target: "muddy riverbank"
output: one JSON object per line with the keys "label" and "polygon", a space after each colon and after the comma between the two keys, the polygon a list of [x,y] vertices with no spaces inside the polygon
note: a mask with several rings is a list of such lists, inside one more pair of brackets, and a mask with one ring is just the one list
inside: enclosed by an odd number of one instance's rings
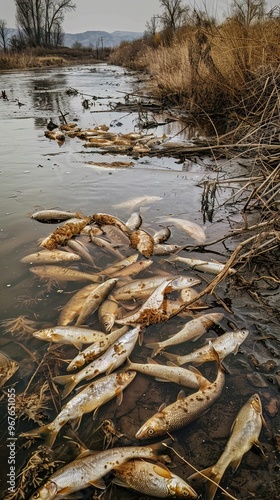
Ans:
{"label": "muddy riverbank", "polygon": [[[221,175],[235,177],[246,175],[246,167],[239,161],[197,156],[181,161],[177,158],[109,152],[84,147],[85,140],[68,136],[61,142],[47,138],[45,134],[50,118],[59,125],[62,111],[69,123],[73,122],[83,129],[105,126],[113,134],[139,133],[139,112],[117,111],[116,102],[125,105],[125,95],[139,93],[139,75],[114,66],[100,65],[1,73],[1,90],[5,89],[8,99],[0,99],[1,118],[1,264],[1,350],[19,363],[19,369],[2,389],[1,412],[1,459],[6,462],[1,474],[1,496],[6,495],[7,476],[10,472],[8,440],[7,403],[8,387],[14,387],[17,395],[39,393],[45,379],[51,384],[46,389],[47,401],[37,400],[40,415],[35,422],[24,412],[16,418],[16,474],[20,473],[32,453],[43,452],[38,440],[29,448],[24,448],[25,440],[19,437],[20,433],[52,420],[63,404],[51,381],[52,376],[65,373],[65,360],[73,358],[78,351],[71,345],[47,352],[48,343],[35,339],[25,331],[23,316],[36,328],[57,324],[60,312],[74,292],[85,284],[65,282],[46,287],[46,281],[35,278],[28,265],[21,262],[22,257],[39,250],[38,241],[48,236],[59,224],[43,224],[31,219],[31,214],[38,210],[53,208],[91,215],[97,212],[109,213],[126,222],[133,211],[140,211],[143,221],[141,227],[152,234],[163,226],[164,218],[173,217],[192,221],[202,227],[206,235],[206,242],[218,241],[210,247],[199,248],[193,238],[170,222],[171,236],[169,243],[189,247],[179,255],[225,263],[240,240],[240,235],[222,242],[217,240],[244,223],[240,211],[242,205],[229,198],[229,188],[220,186],[218,196],[220,208],[215,211],[212,221],[204,219],[201,206],[203,180]],[[235,355],[231,353],[224,361],[226,381],[222,394],[208,411],[189,425],[173,433],[175,440],[172,446],[182,458],[199,470],[214,464],[224,450],[235,415],[252,394],[259,393],[267,428],[263,425],[260,437],[265,456],[255,448],[247,452],[235,474],[228,470],[221,485],[238,500],[252,499],[279,499],[279,389],[280,377],[279,350],[279,257],[276,252],[248,266],[238,266],[236,274],[220,283],[213,294],[202,298],[209,308],[192,314],[219,312],[224,314],[223,320],[197,341],[171,347],[168,351],[182,355],[205,343],[208,338],[216,338],[233,329],[248,329],[250,333]],[[51,471],[76,456],[77,450],[73,441],[92,449],[137,443],[135,432],[163,404],[174,403],[181,388],[172,383],[163,383],[139,373],[124,393],[122,403],[118,406],[114,400],[101,407],[94,421],[91,414],[84,415],[80,428],[74,432],[67,423],[57,439],[52,456],[47,458],[39,473],[39,479],[46,478]],[[170,320],[147,327],[142,345],[137,345],[129,359],[144,363],[152,352],[145,344],[165,339],[191,319],[174,316]],[[140,134],[151,134],[172,142],[189,141],[205,132],[148,113],[145,118],[155,118],[164,123]],[[138,276],[148,277],[160,273],[189,275],[201,281],[196,288],[199,293],[213,279],[213,275],[169,264],[168,257],[152,256],[152,266]],[[83,238],[95,262],[96,269],[83,262],[76,267],[83,271],[96,272],[115,262],[115,255],[96,248]],[[109,476],[103,499],[140,498],[144,496],[111,484]],[[171,450],[172,471],[186,480],[194,470]],[[216,363],[209,362],[198,367],[207,378],[214,381],[217,371]],[[22,495],[6,498],[28,498],[36,486],[27,481]],[[105,432],[102,423],[109,418],[115,425],[115,434]],[[97,315],[93,315],[86,324],[92,328],[100,328]],[[204,499],[204,485],[200,482],[194,487]],[[93,487],[83,492],[83,498],[91,498]],[[129,246],[122,249],[125,256],[135,252]],[[159,363],[167,363],[164,354],[155,357]],[[225,498],[219,491],[216,498]]]}

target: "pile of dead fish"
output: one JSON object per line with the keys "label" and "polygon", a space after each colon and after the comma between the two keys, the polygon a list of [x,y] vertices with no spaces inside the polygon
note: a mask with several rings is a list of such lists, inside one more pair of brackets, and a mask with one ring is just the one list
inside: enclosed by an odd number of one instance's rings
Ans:
{"label": "pile of dead fish", "polygon": [[148,154],[152,149],[161,144],[167,138],[164,134],[161,138],[155,134],[142,134],[139,132],[134,132],[123,134],[111,132],[106,125],[102,125],[89,129],[81,129],[76,122],[58,126],[49,124],[49,129],[45,131],[45,136],[50,139],[56,141],[60,145],[64,143],[66,137],[75,138],[75,137],[85,141],[83,146],[86,148],[92,148],[101,150],[106,153],[116,154],[116,153],[137,155],[140,154]]}
{"label": "pile of dead fish", "polygon": [[[67,402],[50,423],[21,434],[19,437],[28,439],[43,438],[45,446],[52,446],[65,423],[74,422],[76,431],[84,414],[93,412],[115,397],[120,405],[125,390],[140,372],[157,380],[168,381],[195,390],[189,396],[179,393],[178,399],[169,405],[163,406],[140,426],[135,435],[135,440],[163,439],[197,419],[219,398],[225,384],[225,374],[220,362],[228,355],[236,352],[249,333],[245,330],[226,331],[215,339],[185,355],[166,352],[166,348],[188,343],[199,338],[215,324],[222,321],[223,313],[202,313],[208,304],[198,299],[189,308],[187,303],[199,293],[192,287],[200,284],[200,279],[185,272],[176,274],[163,271],[155,262],[159,255],[172,263],[177,259],[191,269],[198,265],[202,271],[218,273],[223,266],[178,256],[184,247],[166,243],[172,234],[168,226],[152,231],[143,229],[141,213],[133,212],[126,223],[111,214],[97,213],[88,216],[78,213],[48,210],[34,213],[31,218],[44,223],[62,223],[39,243],[39,248],[33,253],[22,258],[22,262],[30,264],[30,271],[41,279],[65,283],[69,281],[89,282],[72,295],[62,309],[54,326],[33,332],[34,337],[50,343],[75,346],[78,350],[77,354],[68,364],[66,372],[54,378],[62,399],[70,396]],[[156,497],[197,498],[197,493],[187,482],[173,473],[164,465],[158,463],[158,456],[167,452],[164,442],[142,446],[117,447],[99,452],[88,451],[50,475],[30,498],[62,498],[90,486],[105,488],[104,477],[111,472],[114,483]],[[228,465],[238,466],[243,456],[258,439],[262,426],[262,408],[259,396],[255,393],[240,410],[224,452],[216,464],[202,472],[213,481],[207,483],[207,499],[213,499],[218,485]],[[146,333],[150,325],[163,323],[176,316],[187,319],[183,327],[166,340],[150,343],[146,341]],[[198,244],[206,242],[203,229],[194,222],[168,217],[165,222],[176,225]],[[161,353],[171,361],[164,364],[157,363],[148,358],[147,363],[135,363],[130,360],[135,346],[144,342],[145,347],[151,348],[151,358]],[[218,367],[215,381],[209,381],[195,368],[181,365],[198,365],[213,360]],[[113,259],[113,263],[101,268],[96,267],[96,260],[100,253]],[[80,270],[78,266],[82,262],[88,266],[88,271]],[[98,329],[88,328],[94,317]],[[80,391],[72,393],[77,386]]]}

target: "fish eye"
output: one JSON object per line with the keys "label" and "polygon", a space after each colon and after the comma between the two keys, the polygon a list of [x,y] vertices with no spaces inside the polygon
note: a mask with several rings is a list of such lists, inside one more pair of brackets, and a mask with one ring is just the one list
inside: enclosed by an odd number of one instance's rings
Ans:
{"label": "fish eye", "polygon": [[34,500],[35,499],[38,499],[40,495],[39,492],[35,492],[33,495]]}
{"label": "fish eye", "polygon": [[154,431],[151,427],[148,431],[148,435],[150,435],[150,436],[154,434]]}

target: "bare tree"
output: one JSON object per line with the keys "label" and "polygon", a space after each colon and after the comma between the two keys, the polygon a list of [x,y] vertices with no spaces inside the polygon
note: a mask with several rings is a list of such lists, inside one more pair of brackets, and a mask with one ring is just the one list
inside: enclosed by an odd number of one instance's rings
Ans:
{"label": "bare tree", "polygon": [[160,17],[162,24],[164,29],[169,29],[172,31],[174,31],[181,26],[186,20],[187,16],[189,12],[189,7],[183,5],[182,0],[160,0],[160,4],[163,9],[163,13]]}
{"label": "bare tree", "polygon": [[5,52],[7,51],[8,37],[8,31],[7,24],[5,20],[0,19],[0,45],[4,51]]}
{"label": "bare tree", "polygon": [[65,11],[74,10],[77,6],[70,0],[15,0],[16,6],[16,17],[19,27],[23,32],[28,44],[35,47],[40,46],[56,46],[61,44],[63,38],[62,25],[64,19]]}
{"label": "bare tree", "polygon": [[231,4],[232,17],[238,21],[244,26],[248,28],[253,22],[260,19],[264,16],[265,12],[266,0],[233,0]]}
{"label": "bare tree", "polygon": [[145,27],[146,27],[145,34],[147,36],[153,36],[156,34],[157,30],[158,20],[158,16],[153,15],[149,21],[147,21]]}

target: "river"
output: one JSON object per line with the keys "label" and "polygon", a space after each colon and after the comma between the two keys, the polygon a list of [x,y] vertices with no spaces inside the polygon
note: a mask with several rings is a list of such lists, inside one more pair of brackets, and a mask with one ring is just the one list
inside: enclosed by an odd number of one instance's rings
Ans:
{"label": "river", "polygon": [[[204,224],[201,208],[202,188],[198,184],[209,175],[214,177],[217,166],[227,172],[231,164],[196,158],[182,162],[172,158],[142,156],[104,155],[85,147],[82,140],[69,137],[61,144],[44,136],[49,118],[58,124],[61,110],[69,122],[75,122],[83,129],[106,125],[111,132],[124,134],[138,131],[138,114],[114,110],[115,103],[125,103],[124,95],[137,94],[142,89],[138,74],[101,63],[97,65],[8,72],[0,74],[0,91],[5,90],[8,99],[0,99],[1,121],[0,166],[1,252],[1,350],[19,363],[19,369],[2,390],[1,413],[1,455],[6,465],[1,470],[1,496],[7,489],[7,474],[11,473],[7,416],[7,387],[14,383],[16,393],[21,394],[31,382],[35,369],[46,377],[46,367],[40,372],[38,365],[47,345],[31,338],[18,337],[9,330],[7,321],[24,316],[40,325],[56,323],[59,312],[78,285],[69,284],[45,290],[42,283],[30,273],[29,266],[20,261],[25,255],[38,251],[38,240],[49,235],[57,225],[39,223],[30,217],[35,211],[53,208],[91,215],[97,212],[108,213],[126,221],[133,211],[141,209],[144,229],[154,231],[160,229],[165,216],[189,220],[203,227],[207,240],[214,240],[229,232],[233,219],[235,224],[242,220],[237,207],[224,205],[222,216]],[[242,291],[237,291],[227,300],[228,285],[219,288],[229,308],[225,310],[213,296],[205,298],[209,308],[201,312],[223,312],[224,319],[196,342],[201,346],[208,337],[214,338],[231,329],[249,329],[249,335],[235,356],[231,354],[225,361],[226,381],[222,395],[210,409],[193,423],[174,433],[176,451],[199,470],[214,464],[221,454],[227,441],[232,423],[241,406],[256,392],[261,396],[269,430],[263,426],[260,440],[264,443],[267,458],[251,450],[244,457],[234,477],[227,471],[222,484],[236,499],[277,499],[277,470],[276,435],[280,432],[276,417],[279,400],[278,386],[273,377],[279,368],[276,361],[273,370],[263,370],[253,363],[254,357],[264,363],[272,354],[274,344],[262,347],[256,324],[263,316],[255,313],[256,304],[242,300]],[[65,434],[89,448],[102,449],[106,436],[99,427],[105,419],[112,419],[122,437],[111,436],[114,444],[135,444],[135,431],[164,403],[169,404],[176,400],[180,387],[171,383],[164,384],[138,373],[132,384],[126,389],[120,407],[113,401],[100,409],[94,422],[91,415],[85,415],[80,429],[73,435],[66,425],[57,441],[54,457],[68,462],[74,451],[66,446]],[[38,443],[24,450],[20,432],[36,427],[37,423],[21,418],[15,422],[16,446],[16,474],[38,448]],[[195,133],[201,133],[176,122],[164,124],[146,132],[173,140],[187,140]],[[152,342],[174,333],[189,320],[175,317],[163,324],[149,326],[145,336]],[[144,497],[112,485],[104,492],[104,499],[128,499]],[[190,254],[204,260],[216,259],[225,262],[230,255],[221,243],[213,247],[216,253]],[[194,470],[176,455],[171,453],[176,468],[170,470],[186,480]],[[65,372],[63,363],[54,364],[55,356],[73,357],[76,348],[56,350],[50,365],[56,374]],[[195,242],[176,226],[171,226],[171,243],[186,245]],[[145,346],[137,345],[131,357],[132,361],[145,362],[152,352]],[[175,273],[174,268],[157,257],[152,265],[157,272]],[[97,166],[92,163],[113,161],[132,162],[127,169]],[[204,375],[214,380],[217,370],[212,362],[199,367]],[[49,399],[41,422],[56,415],[53,400]],[[112,263],[114,257],[105,253],[97,259],[100,268]],[[196,346],[194,342],[191,349],[183,345],[170,349],[177,354],[189,352]],[[28,498],[35,488],[26,481],[23,498]],[[226,189],[219,193],[221,204],[228,198]],[[87,488],[82,498],[91,498],[93,488]],[[206,285],[203,276],[197,290],[201,291]],[[203,484],[197,483],[197,492],[203,495]],[[86,98],[90,102],[87,110],[82,103]],[[196,272],[190,271],[190,276],[202,278]],[[34,376],[34,391],[39,389]],[[160,354],[159,363],[167,360]],[[224,498],[221,492],[216,498]],[[60,404],[57,395],[57,410]]]}

